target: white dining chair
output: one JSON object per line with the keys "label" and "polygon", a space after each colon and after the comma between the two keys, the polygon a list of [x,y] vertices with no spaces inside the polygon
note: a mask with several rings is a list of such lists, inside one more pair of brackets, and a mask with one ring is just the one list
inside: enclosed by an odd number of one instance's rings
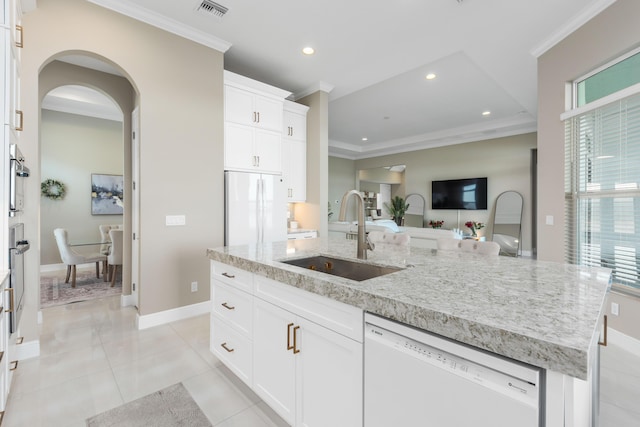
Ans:
{"label": "white dining chair", "polygon": [[123,255],[123,230],[119,229],[111,229],[109,232],[111,243],[110,252],[107,258],[107,262],[109,270],[109,275],[111,282],[111,287],[115,286],[115,282],[117,274],[118,266],[122,269]]}
{"label": "white dining chair", "polygon": [[101,238],[100,253],[105,254],[105,260],[103,269],[104,279],[105,283],[107,281],[108,271],[108,266],[106,261],[106,257],[110,252],[111,243],[111,239],[108,232],[112,229],[122,229],[122,224],[103,224],[99,225],[99,229]]}
{"label": "white dining chair", "polygon": [[67,265],[67,271],[65,283],[69,283],[69,279],[71,275],[71,284],[74,289],[76,286],[76,265],[96,262],[96,277],[100,278],[100,264],[105,262],[106,256],[99,253],[86,254],[81,254],[77,252],[69,245],[67,229],[58,228],[54,230],[54,234],[61,258],[63,263]]}

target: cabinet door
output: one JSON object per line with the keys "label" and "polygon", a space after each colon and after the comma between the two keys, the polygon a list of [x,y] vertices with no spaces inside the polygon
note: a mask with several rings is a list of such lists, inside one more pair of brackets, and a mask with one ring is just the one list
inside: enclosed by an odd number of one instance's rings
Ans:
{"label": "cabinet door", "polygon": [[284,121],[283,136],[285,137],[294,139],[300,141],[306,141],[306,114],[302,114],[290,111],[284,110]]}
{"label": "cabinet door", "polygon": [[302,202],[306,201],[306,142],[302,141],[292,141],[289,146],[290,154],[290,186],[292,193],[291,201]]}
{"label": "cabinet door", "polygon": [[254,114],[254,95],[250,92],[230,86],[225,86],[224,93],[224,102],[225,122],[231,122],[253,126],[257,118]]}
{"label": "cabinet door", "polygon": [[285,180],[287,191],[287,202],[302,202],[306,201],[306,143],[287,138],[283,138],[282,149],[282,159],[283,179]]}
{"label": "cabinet door", "polygon": [[255,99],[254,109],[257,114],[256,121],[256,126],[260,127],[260,128],[274,131],[280,134],[283,120],[283,101],[280,101],[259,95],[255,95],[254,101]]}
{"label": "cabinet door", "polygon": [[300,351],[296,356],[296,387],[297,403],[296,426],[315,427],[333,426],[338,427],[362,426],[363,390],[362,344],[307,320],[298,317],[300,328],[297,332],[297,347]]}
{"label": "cabinet door", "polygon": [[210,351],[228,367],[233,372],[248,385],[251,386],[252,382],[252,347],[251,340],[237,331],[216,315],[211,315],[210,347]]}
{"label": "cabinet door", "polygon": [[251,171],[256,169],[257,162],[253,150],[253,135],[254,129],[250,127],[228,122],[225,124],[224,165],[226,170],[230,170]]}
{"label": "cabinet door", "polygon": [[254,342],[253,389],[259,396],[289,424],[293,425],[295,418],[295,356],[292,350],[287,348],[292,345],[295,320],[295,316],[289,312],[257,298],[254,304]]}
{"label": "cabinet door", "polygon": [[276,174],[282,174],[282,139],[280,133],[258,129],[254,129],[254,153],[258,160],[257,169],[261,172]]}

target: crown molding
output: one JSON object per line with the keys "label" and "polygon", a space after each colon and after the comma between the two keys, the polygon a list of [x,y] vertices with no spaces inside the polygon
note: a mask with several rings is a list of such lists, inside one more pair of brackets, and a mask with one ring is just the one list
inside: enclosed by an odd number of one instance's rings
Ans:
{"label": "crown molding", "polygon": [[537,123],[531,116],[507,119],[489,124],[469,126],[418,135],[400,139],[362,146],[345,143],[334,140],[330,141],[328,150],[330,156],[346,158],[353,160],[382,156],[447,146],[530,133],[537,131]]}
{"label": "crown molding", "polygon": [[295,101],[305,97],[319,91],[323,91],[324,92],[329,93],[333,90],[335,86],[323,81],[318,82],[313,84],[307,88],[299,92],[293,93],[293,100]]}
{"label": "crown molding", "polygon": [[145,23],[155,27],[224,53],[231,47],[231,43],[211,35],[207,33],[187,26],[177,21],[141,7],[134,5],[124,0],[87,0],[97,5]]}
{"label": "crown molding", "polygon": [[617,1],[618,0],[597,0],[582,10],[575,16],[552,34],[539,45],[531,50],[530,53],[536,58],[538,58],[546,52],[582,26],[594,17]]}

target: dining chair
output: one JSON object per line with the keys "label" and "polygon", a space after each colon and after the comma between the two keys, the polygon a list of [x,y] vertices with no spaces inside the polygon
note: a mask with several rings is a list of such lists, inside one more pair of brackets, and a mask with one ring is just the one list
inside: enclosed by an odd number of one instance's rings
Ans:
{"label": "dining chair", "polygon": [[105,261],[103,270],[104,276],[104,280],[107,281],[108,269],[106,258],[110,251],[111,241],[109,234],[110,229],[122,229],[122,224],[103,224],[99,225],[99,229],[101,238],[100,254],[101,253],[105,255]]}
{"label": "dining chair", "polygon": [[117,273],[118,266],[122,266],[123,254],[123,230],[119,229],[111,229],[109,232],[111,243],[110,253],[107,257],[107,262],[109,270],[109,275],[111,282],[111,287],[115,286],[115,281]]}
{"label": "dining chair", "polygon": [[65,283],[68,283],[71,275],[71,284],[74,289],[76,286],[76,265],[96,262],[96,277],[100,278],[100,263],[104,263],[106,258],[104,254],[97,253],[87,254],[81,254],[75,251],[69,244],[67,230],[62,228],[55,228],[54,234],[61,258],[63,263],[67,265],[67,271]]}

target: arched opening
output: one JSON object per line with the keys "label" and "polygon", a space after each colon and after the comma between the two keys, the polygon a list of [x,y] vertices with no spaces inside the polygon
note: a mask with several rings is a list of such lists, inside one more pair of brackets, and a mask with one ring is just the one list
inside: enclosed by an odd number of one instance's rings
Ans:
{"label": "arched opening", "polygon": [[[67,52],[56,55],[41,68],[39,75],[39,145],[41,178],[43,182],[48,179],[64,182],[66,192],[64,200],[50,200],[42,196],[40,206],[40,257],[43,270],[55,266],[60,267],[60,256],[53,234],[53,228],[68,228],[69,240],[83,246],[77,247],[78,252],[98,253],[101,249],[100,245],[91,245],[101,242],[99,224],[119,224],[123,228],[122,293],[122,305],[137,305],[137,294],[132,296],[132,272],[137,275],[137,268],[132,268],[132,247],[131,243],[133,206],[132,191],[132,114],[137,101],[136,91],[122,71],[109,61],[88,52]],[[105,179],[115,183],[122,189],[121,200],[114,206],[96,203],[96,198],[92,198],[92,184]],[[51,303],[49,294],[40,297],[42,307]],[[58,281],[58,287],[65,281]]]}

